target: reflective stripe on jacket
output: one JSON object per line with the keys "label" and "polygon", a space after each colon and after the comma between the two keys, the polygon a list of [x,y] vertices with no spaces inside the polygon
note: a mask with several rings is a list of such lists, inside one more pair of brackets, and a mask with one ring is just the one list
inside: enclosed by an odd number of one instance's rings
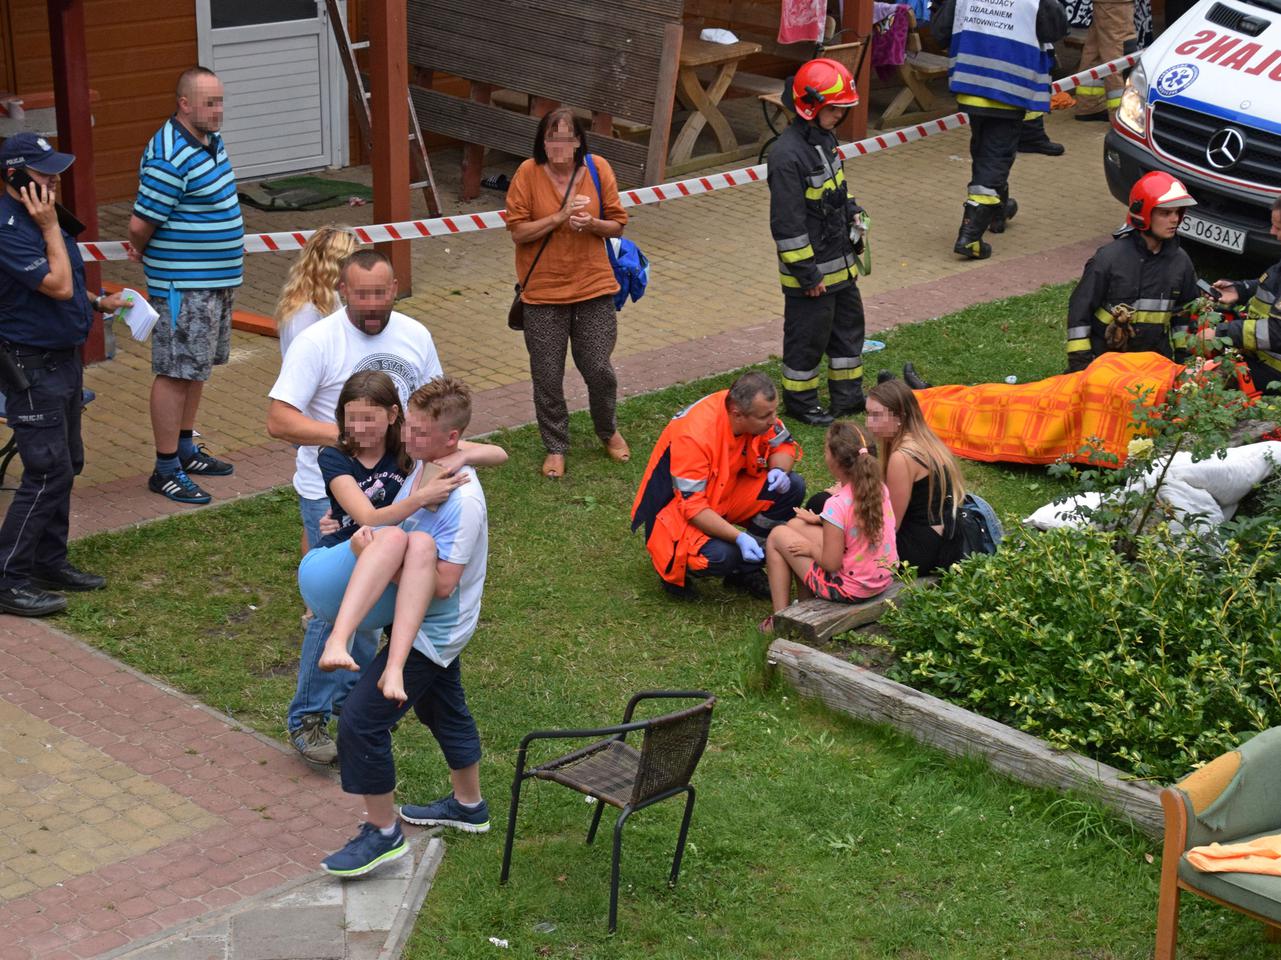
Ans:
{"label": "reflective stripe on jacket", "polygon": [[842,165],[836,153],[837,140],[834,135],[797,117],[771,148],[768,164],[768,183],[770,191],[770,228],[776,247],[781,284],[785,295],[797,296],[823,282],[830,292],[855,280],[855,251],[849,236],[852,206]]}
{"label": "reflective stripe on jacket", "polygon": [[1096,357],[1111,351],[1106,342],[1107,327],[1114,322],[1113,310],[1123,304],[1132,311],[1133,335],[1124,348],[1126,352],[1152,351],[1171,359],[1180,360],[1171,338],[1188,330],[1187,309],[1197,296],[1195,269],[1188,255],[1179,245],[1177,239],[1164,242],[1155,254],[1149,250],[1140,232],[1126,227],[1111,242],[1098,249],[1086,265],[1081,279],[1069,300],[1067,330],[1068,371],[1082,370]]}
{"label": "reflective stripe on jacket", "polygon": [[632,507],[632,531],[645,526],[646,544],[656,571],[666,581],[679,585],[684,584],[687,568],[700,569],[708,562],[697,553],[709,537],[688,521],[706,508],[724,517],[729,503],[742,499],[738,489],[745,481],[759,490],[769,470],[768,461],[775,453],[787,453],[799,462],[803,451],[779,419],[763,435],[733,435],[726,406],[727,390],[722,390],[701,399],[671,419],[656,443]]}
{"label": "reflective stripe on jacket", "polygon": [[1234,346],[1241,349],[1247,360],[1253,360],[1267,368],[1267,379],[1254,378],[1256,387],[1263,388],[1272,380],[1281,380],[1281,261],[1269,268],[1258,280],[1239,281],[1235,285],[1238,295],[1238,302],[1246,304],[1244,315],[1239,319],[1218,325],[1216,332],[1217,336],[1230,338]]}

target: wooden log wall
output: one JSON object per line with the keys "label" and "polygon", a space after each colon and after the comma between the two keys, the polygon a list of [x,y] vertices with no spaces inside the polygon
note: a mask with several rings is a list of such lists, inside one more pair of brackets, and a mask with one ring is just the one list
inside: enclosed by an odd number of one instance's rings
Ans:
{"label": "wooden log wall", "polygon": [[[684,0],[632,0],[622,7],[593,0],[494,0],[480,5],[471,0],[409,0],[408,50],[412,68],[439,73],[649,125],[662,105],[658,93],[663,70],[664,36],[669,27],[680,22]],[[425,129],[524,156],[530,155],[534,127],[493,107],[419,87],[413,91]],[[623,183],[645,182],[644,148],[604,136],[592,146],[615,165]]]}

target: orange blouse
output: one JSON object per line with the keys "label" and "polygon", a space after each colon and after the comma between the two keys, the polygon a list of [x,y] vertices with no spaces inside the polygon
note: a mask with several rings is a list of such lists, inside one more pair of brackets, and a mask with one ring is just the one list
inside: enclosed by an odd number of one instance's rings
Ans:
{"label": "orange blouse", "polygon": [[[554,231],[522,295],[523,302],[534,304],[570,304],[617,292],[619,288],[601,237],[588,232],[575,232],[567,221]],[[527,159],[518,168],[508,188],[506,217],[508,230],[517,224],[539,220],[555,213],[561,207],[563,192],[554,186],[546,171],[532,159]],[[597,155],[592,155],[602,185],[599,199],[589,171],[584,170],[573,192],[591,197],[586,211],[598,218],[626,224],[628,216],[620,202],[615,175],[608,161]],[[516,282],[523,281],[544,239],[540,239],[515,245]]]}

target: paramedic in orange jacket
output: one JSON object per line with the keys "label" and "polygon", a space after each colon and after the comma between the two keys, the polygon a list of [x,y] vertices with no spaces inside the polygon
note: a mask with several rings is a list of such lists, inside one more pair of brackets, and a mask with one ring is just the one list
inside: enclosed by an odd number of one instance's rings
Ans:
{"label": "paramedic in orange jacket", "polygon": [[667,592],[686,599],[694,595],[687,576],[723,576],[727,586],[767,597],[769,589],[763,573],[763,541],[772,526],[789,521],[805,497],[804,478],[791,471],[802,450],[777,416],[778,396],[773,382],[764,374],[752,372],[740,376],[729,389],[702,398],[670,421],[655,446],[632,508],[632,531],[645,526],[647,550]]}

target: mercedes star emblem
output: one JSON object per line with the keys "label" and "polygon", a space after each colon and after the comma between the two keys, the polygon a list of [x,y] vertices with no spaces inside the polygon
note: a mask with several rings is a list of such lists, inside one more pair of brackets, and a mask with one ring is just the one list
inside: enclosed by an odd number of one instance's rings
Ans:
{"label": "mercedes star emblem", "polygon": [[1235,127],[1226,127],[1216,131],[1210,139],[1205,152],[1208,163],[1217,170],[1228,170],[1235,166],[1243,156],[1245,149],[1245,134]]}

